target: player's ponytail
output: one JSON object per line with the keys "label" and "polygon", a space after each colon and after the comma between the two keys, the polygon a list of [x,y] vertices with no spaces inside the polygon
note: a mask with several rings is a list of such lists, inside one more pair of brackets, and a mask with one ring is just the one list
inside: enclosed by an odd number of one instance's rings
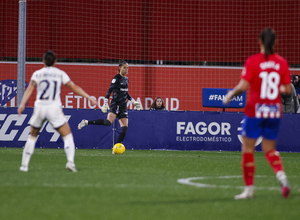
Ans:
{"label": "player's ponytail", "polygon": [[272,54],[274,54],[274,46],[276,38],[276,34],[274,30],[270,28],[266,28],[261,32],[260,37],[260,38],[264,47],[265,55],[265,59],[267,60],[269,55]]}

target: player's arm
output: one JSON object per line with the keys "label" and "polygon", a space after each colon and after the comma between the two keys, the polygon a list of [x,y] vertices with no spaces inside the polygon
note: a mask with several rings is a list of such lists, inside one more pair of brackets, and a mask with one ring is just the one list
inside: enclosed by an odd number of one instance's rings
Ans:
{"label": "player's arm", "polygon": [[91,101],[92,106],[93,105],[97,105],[97,101],[88,94],[80,87],[73,82],[71,81],[69,81],[69,82],[65,84],[68,87],[74,92],[79,95],[84,97]]}
{"label": "player's arm", "polygon": [[227,93],[226,97],[223,101],[224,104],[228,104],[232,98],[236,96],[241,94],[242,93],[248,88],[249,84],[250,83],[246,80],[242,78],[238,84],[238,85],[235,86],[233,90],[231,90]]}
{"label": "player's arm", "polygon": [[22,99],[17,111],[18,111],[18,115],[22,115],[20,114],[24,111],[25,107],[26,104],[29,98],[34,90],[35,86],[36,86],[36,82],[31,80],[28,87],[25,92]]}
{"label": "player's arm", "polygon": [[292,92],[292,88],[290,84],[285,84],[284,86],[284,84],[280,86],[280,92],[281,94],[290,95]]}
{"label": "player's arm", "polygon": [[128,92],[127,94],[127,98],[128,100],[132,100],[132,98]]}
{"label": "player's arm", "polygon": [[245,63],[245,67],[243,69],[241,73],[241,78],[239,82],[232,90],[228,91],[228,92],[224,100],[223,99],[223,104],[227,105],[233,97],[234,97],[241,94],[242,93],[249,87],[249,81],[251,81],[253,70],[252,58],[248,58]]}
{"label": "player's arm", "polygon": [[280,88],[280,93],[283,94],[289,95],[292,94],[291,78],[290,69],[289,71],[287,60],[285,63],[286,65],[284,66],[286,66],[282,82],[282,85],[281,83],[279,90]]}
{"label": "player's arm", "polygon": [[284,73],[281,84],[279,88],[280,93],[283,94],[289,95],[292,94],[292,90],[291,81],[292,81],[291,76],[290,70],[289,70],[287,61],[285,61],[286,65],[285,66]]}
{"label": "player's arm", "polygon": [[129,94],[128,92],[127,98],[133,103],[134,107],[135,106],[137,110],[141,110],[141,106],[140,102],[134,100]]}
{"label": "player's arm", "polygon": [[105,97],[103,106],[101,107],[101,111],[104,113],[106,113],[109,108],[108,104],[108,100],[110,96],[110,95],[116,87],[118,82],[118,81],[117,77],[114,77],[111,82],[110,86],[107,93]]}
{"label": "player's arm", "polygon": [[116,87],[119,81],[117,77],[115,76],[112,80],[109,88],[105,97],[105,99],[107,99],[108,100],[111,94]]}

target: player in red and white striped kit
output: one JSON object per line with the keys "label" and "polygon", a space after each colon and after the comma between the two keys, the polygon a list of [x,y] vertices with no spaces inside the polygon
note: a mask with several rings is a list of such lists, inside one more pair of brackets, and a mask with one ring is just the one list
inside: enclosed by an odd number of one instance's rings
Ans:
{"label": "player in red and white striped kit", "polygon": [[280,93],[291,94],[291,79],[287,61],[282,57],[274,52],[274,47],[276,36],[274,30],[270,28],[266,28],[261,32],[259,41],[261,52],[249,57],[246,61],[245,66],[241,74],[241,79],[237,86],[227,94],[224,104],[228,104],[233,97],[240,94],[250,86],[250,93],[245,110],[245,122],[242,131],[243,140],[242,151],[242,164],[243,176],[245,184],[245,188],[242,193],[233,197],[236,199],[246,199],[254,197],[254,182],[255,164],[254,157],[255,143],[258,137],[263,136],[262,149],[268,162],[274,171],[278,180],[281,185],[282,197],[287,198],[290,194],[290,188],[288,182],[279,153],[276,149],[276,140],[278,135],[280,120],[282,114]]}

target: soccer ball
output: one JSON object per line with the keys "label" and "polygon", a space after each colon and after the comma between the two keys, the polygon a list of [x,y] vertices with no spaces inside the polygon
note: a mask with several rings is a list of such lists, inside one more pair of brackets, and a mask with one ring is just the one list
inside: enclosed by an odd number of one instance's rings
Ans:
{"label": "soccer ball", "polygon": [[125,151],[125,146],[122,144],[120,143],[118,143],[113,146],[113,150],[114,154],[123,154]]}

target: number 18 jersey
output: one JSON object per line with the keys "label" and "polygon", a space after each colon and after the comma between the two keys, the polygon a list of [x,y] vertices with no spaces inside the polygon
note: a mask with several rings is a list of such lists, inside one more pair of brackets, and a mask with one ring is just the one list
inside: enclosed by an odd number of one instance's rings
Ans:
{"label": "number 18 jersey", "polygon": [[260,53],[249,57],[246,61],[245,66],[240,77],[248,81],[250,85],[250,92],[248,101],[245,109],[245,113],[248,117],[263,118],[279,118],[282,116],[281,105],[280,86],[283,84],[287,84],[291,83],[291,78],[290,73],[287,62],[284,58],[277,54],[273,54],[268,56],[268,60],[266,60],[264,54]]}
{"label": "number 18 jersey", "polygon": [[41,69],[34,72],[31,78],[31,80],[36,82],[37,84],[37,93],[36,98],[35,105],[40,104],[48,104],[57,103],[58,105],[62,105],[60,96],[61,90],[61,84],[67,84],[70,80],[69,76],[63,71],[55,67],[45,67]]}

